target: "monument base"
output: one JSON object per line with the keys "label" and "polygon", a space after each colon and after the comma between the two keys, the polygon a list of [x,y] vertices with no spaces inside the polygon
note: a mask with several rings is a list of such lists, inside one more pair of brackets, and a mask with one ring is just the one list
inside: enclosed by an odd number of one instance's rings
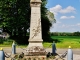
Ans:
{"label": "monument base", "polygon": [[46,56],[25,56],[24,58],[28,60],[46,60]]}
{"label": "monument base", "polygon": [[33,43],[29,43],[28,48],[34,46],[38,46],[43,47],[42,43],[37,43],[39,42],[35,43],[37,42]]}
{"label": "monument base", "polygon": [[29,39],[29,42],[28,47],[37,46],[43,47],[43,43],[42,45],[43,40],[41,39]]}
{"label": "monument base", "polygon": [[44,56],[42,55],[46,56],[46,51],[43,47],[42,41],[44,40],[38,39],[38,42],[37,39],[32,39],[34,40],[29,39],[29,44],[26,50],[26,55],[29,56]]}
{"label": "monument base", "polygon": [[47,52],[46,51],[43,47],[39,46],[33,46],[31,47],[27,47],[26,52],[25,50],[26,54],[24,55],[31,56],[39,56],[46,55]]}

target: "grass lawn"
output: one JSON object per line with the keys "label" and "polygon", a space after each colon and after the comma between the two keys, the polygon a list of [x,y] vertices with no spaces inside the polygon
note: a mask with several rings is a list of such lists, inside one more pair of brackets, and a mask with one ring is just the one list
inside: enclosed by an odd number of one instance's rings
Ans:
{"label": "grass lawn", "polygon": [[[59,48],[68,48],[70,46],[73,48],[80,48],[80,36],[51,36],[51,38],[55,40],[56,42],[57,40],[56,45],[56,47]],[[2,44],[0,44],[0,47],[11,47],[12,45],[12,43],[13,41],[9,39],[10,40],[6,41]],[[52,47],[50,45],[54,42],[51,43],[47,42],[43,42],[43,46],[46,48],[50,48]],[[26,47],[28,45],[20,45],[20,47]],[[18,45],[17,47],[19,47]],[[49,46],[50,46],[51,47],[49,47]]]}
{"label": "grass lawn", "polygon": [[[59,42],[56,43],[56,47],[59,48],[68,48],[70,46],[73,48],[80,48],[80,36],[51,36],[51,38],[57,40]],[[51,43],[44,42],[43,45],[44,43],[44,47],[48,47]]]}
{"label": "grass lawn", "polygon": [[[0,43],[0,48],[5,47],[3,48],[8,47],[12,47],[12,44],[14,40],[10,39],[6,40],[2,43]],[[17,45],[17,43],[15,43],[16,45],[16,47],[22,47],[23,48],[27,46],[28,45]]]}

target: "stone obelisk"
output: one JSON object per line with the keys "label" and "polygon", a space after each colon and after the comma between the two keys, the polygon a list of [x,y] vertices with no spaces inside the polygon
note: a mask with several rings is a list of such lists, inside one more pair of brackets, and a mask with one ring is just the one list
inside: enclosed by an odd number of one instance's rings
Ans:
{"label": "stone obelisk", "polygon": [[30,0],[31,11],[31,15],[30,28],[30,32],[29,43],[28,47],[36,46],[40,46],[43,47],[42,42],[43,42],[42,37],[41,23],[41,0]]}

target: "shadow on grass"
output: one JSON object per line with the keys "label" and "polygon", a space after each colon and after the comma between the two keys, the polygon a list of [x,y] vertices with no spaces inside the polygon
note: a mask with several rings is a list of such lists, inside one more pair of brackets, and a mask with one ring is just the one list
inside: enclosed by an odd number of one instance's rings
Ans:
{"label": "shadow on grass", "polygon": [[0,38],[0,43],[1,45],[4,41],[4,39]]}
{"label": "shadow on grass", "polygon": [[54,43],[62,42],[58,39],[54,39],[52,40],[56,42]]}
{"label": "shadow on grass", "polygon": [[[19,44],[24,45],[28,45],[29,41],[28,43],[29,37],[29,36],[22,37],[16,36],[12,36],[14,37],[10,37],[11,39],[16,41],[18,45]],[[57,43],[61,42],[61,40],[57,39],[53,39],[50,37],[43,36],[45,37],[42,38],[44,43],[45,42],[53,43],[54,40],[56,44]]]}
{"label": "shadow on grass", "polygon": [[13,39],[11,40],[16,40],[14,41],[18,43],[16,44],[27,45],[28,45],[28,42],[29,36],[22,37],[18,36],[14,36],[9,38]]}
{"label": "shadow on grass", "polygon": [[45,37],[43,38],[44,42],[54,43],[52,42],[55,41],[55,43],[61,42],[61,40],[57,39],[53,39],[50,37]]}

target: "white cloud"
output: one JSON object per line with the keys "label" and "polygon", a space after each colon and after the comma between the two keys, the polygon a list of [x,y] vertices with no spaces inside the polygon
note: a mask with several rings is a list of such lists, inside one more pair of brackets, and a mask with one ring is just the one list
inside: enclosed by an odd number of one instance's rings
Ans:
{"label": "white cloud", "polygon": [[66,24],[58,25],[57,28],[69,28],[67,29],[71,28],[80,27],[80,23],[75,24],[71,25]]}
{"label": "white cloud", "polygon": [[59,5],[55,5],[57,6],[50,8],[50,12],[54,13],[56,16],[58,13],[62,8],[63,7]]}
{"label": "white cloud", "polygon": [[75,24],[80,27],[80,23]]}
{"label": "white cloud", "polygon": [[76,23],[71,24],[73,23],[70,24],[66,24],[62,22],[60,22],[62,21],[57,19],[56,23],[52,25],[54,26],[52,28],[51,26],[50,32],[60,31],[58,32],[62,31],[60,32],[71,32],[80,31],[80,22]]}
{"label": "white cloud", "polygon": [[59,5],[53,6],[55,7],[50,8],[50,12],[54,13],[55,16],[59,14],[57,13],[62,13],[60,14],[67,13],[72,13],[76,12],[76,9],[74,7],[70,6],[67,7],[63,9],[61,5],[57,4]]}
{"label": "white cloud", "polygon": [[70,6],[68,6],[68,7],[60,10],[60,13],[72,13],[70,12],[74,13],[76,9],[74,7]]}
{"label": "white cloud", "polygon": [[60,19],[70,19],[75,18],[75,16],[61,16]]}
{"label": "white cloud", "polygon": [[60,24],[62,23],[60,21],[56,21],[56,23],[51,25],[53,26],[50,28],[53,28],[55,26],[56,27]]}
{"label": "white cloud", "polygon": [[69,17],[65,16],[61,16],[60,19],[67,19]]}
{"label": "white cloud", "polygon": [[63,29],[67,28],[70,28],[72,26],[70,25],[63,24],[58,27],[60,28],[65,28]]}
{"label": "white cloud", "polygon": [[75,18],[75,16],[70,16],[70,18]]}
{"label": "white cloud", "polygon": [[80,23],[72,24],[68,25],[70,24],[65,24],[59,23],[61,24],[58,23],[53,26],[55,27],[50,29],[51,32],[56,31],[63,31],[61,32],[66,31],[72,32],[77,31],[79,31],[80,29]]}
{"label": "white cloud", "polygon": [[53,26],[49,29],[52,30],[53,28],[57,28],[59,25],[60,24],[62,23],[60,21],[56,21],[56,23],[51,25]]}

